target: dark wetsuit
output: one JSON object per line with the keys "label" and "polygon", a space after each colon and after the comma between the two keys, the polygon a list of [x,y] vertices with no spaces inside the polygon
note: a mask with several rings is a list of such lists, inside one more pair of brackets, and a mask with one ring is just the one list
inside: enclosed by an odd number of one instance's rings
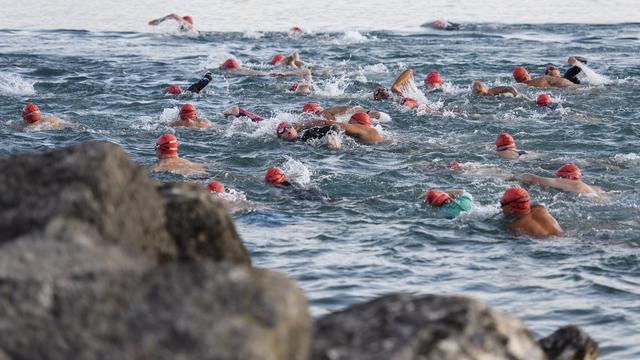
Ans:
{"label": "dark wetsuit", "polygon": [[212,75],[211,72],[207,72],[198,82],[191,85],[187,90],[191,92],[198,93],[205,87],[207,86],[212,79]]}
{"label": "dark wetsuit", "polygon": [[[581,71],[581,69],[577,66],[573,66],[567,70],[563,76],[563,78],[567,79],[576,84],[580,84],[581,83],[577,76]],[[587,64],[587,59],[580,57],[576,56],[575,58],[582,63]]]}
{"label": "dark wetsuit", "polygon": [[328,133],[332,131],[339,134],[342,130],[338,125],[333,124],[333,125],[320,126],[307,129],[301,132],[301,133],[298,137],[299,141],[305,142],[312,139],[320,139],[325,137]]}

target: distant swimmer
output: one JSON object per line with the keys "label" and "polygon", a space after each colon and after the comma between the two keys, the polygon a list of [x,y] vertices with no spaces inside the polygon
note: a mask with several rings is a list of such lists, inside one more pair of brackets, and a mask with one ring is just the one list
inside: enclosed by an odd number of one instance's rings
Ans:
{"label": "distant swimmer", "polygon": [[288,177],[285,174],[283,170],[277,167],[271,167],[266,170],[265,177],[265,182],[279,186],[287,187],[293,185],[289,181]]}
{"label": "distant swimmer", "polygon": [[308,82],[301,82],[303,83],[297,82],[295,82],[290,85],[287,90],[294,93],[302,95],[307,95],[311,93],[311,84]]}
{"label": "distant swimmer", "polygon": [[297,51],[286,57],[284,54],[277,54],[273,56],[271,60],[271,64],[275,66],[282,65],[290,67],[295,69],[304,67],[305,63],[301,59]]}
{"label": "distant swimmer", "polygon": [[221,182],[217,181],[213,181],[209,183],[207,187],[209,191],[217,193],[223,193],[225,192],[225,188],[223,184]]}
{"label": "distant swimmer", "polygon": [[444,19],[436,19],[436,20],[422,24],[421,27],[425,27],[432,28],[438,30],[445,30],[450,31],[459,30],[460,28],[460,24],[448,21]]}
{"label": "distant swimmer", "polygon": [[169,126],[174,127],[180,127],[178,126],[197,128],[203,128],[212,127],[210,121],[205,118],[199,117],[197,112],[195,106],[189,103],[186,103],[180,108],[179,115],[180,120],[170,124]]}
{"label": "distant swimmer", "polygon": [[[404,106],[411,108],[419,108],[425,111],[431,111],[431,110],[426,103],[426,97],[417,88],[413,76],[413,70],[409,68],[401,73],[394,82],[391,87],[391,91],[399,97],[399,103]],[[419,103],[420,98],[422,99],[422,103]]]}
{"label": "distant swimmer", "polygon": [[373,99],[377,101],[391,99],[392,95],[387,88],[380,84],[375,83],[372,89],[373,94]]}
{"label": "distant swimmer", "polygon": [[569,80],[575,84],[581,84],[581,82],[578,78],[578,74],[583,70],[579,66],[575,66],[576,62],[579,62],[583,64],[587,64],[587,59],[583,57],[577,56],[570,56],[568,59],[568,63],[572,66],[561,76],[559,68],[553,64],[546,64],[545,75],[556,77],[561,77]]}
{"label": "distant swimmer", "polygon": [[295,69],[290,71],[282,72],[268,72],[257,70],[242,66],[235,58],[228,58],[221,64],[219,68],[225,71],[230,74],[242,75],[247,76],[268,76],[279,77],[296,76],[300,76],[307,81],[310,82],[312,78],[312,74],[310,68],[303,68]]}
{"label": "distant swimmer", "polygon": [[473,210],[473,197],[462,189],[450,189],[448,190],[431,190],[425,193],[425,200],[433,207],[438,208],[439,212],[448,218],[456,218],[461,212]]}
{"label": "distant swimmer", "polygon": [[424,82],[426,87],[428,88],[432,88],[441,87],[444,83],[440,73],[438,71],[432,70],[426,76]]}
{"label": "distant swimmer", "polygon": [[62,128],[70,126],[70,125],[60,118],[55,116],[42,117],[41,113],[37,105],[32,103],[28,103],[22,110],[22,117],[25,127],[29,127],[42,124],[46,124],[51,127],[56,128]]}
{"label": "distant swimmer", "polygon": [[156,142],[155,149],[157,157],[159,161],[152,169],[153,172],[169,172],[192,173],[204,173],[204,164],[190,161],[183,158],[178,157],[178,142],[175,136],[167,133],[159,137]]}
{"label": "distant swimmer", "polygon": [[311,120],[304,122],[291,124],[285,121],[279,123],[276,128],[276,136],[280,139],[287,141],[295,141],[306,142],[312,140],[324,140],[327,147],[331,149],[336,149],[340,148],[341,144],[339,135],[345,131],[340,126],[329,120]]}
{"label": "distant swimmer", "polygon": [[167,95],[178,95],[182,93],[183,92],[181,87],[179,85],[175,84],[170,84],[167,89],[166,92]]}
{"label": "distant swimmer", "polygon": [[505,158],[509,158],[513,159],[521,156],[527,154],[527,152],[523,150],[517,150],[515,142],[512,136],[508,132],[503,131],[497,136],[496,141],[496,149],[500,157]]}
{"label": "distant swimmer", "polygon": [[531,206],[529,193],[523,188],[514,187],[506,190],[501,199],[500,203],[503,213],[507,219],[511,221],[509,229],[517,233],[538,236],[548,236],[559,235],[564,232],[558,223],[543,205],[538,204]]}
{"label": "distant swimmer", "polygon": [[553,102],[551,96],[547,93],[541,93],[543,94],[539,94],[536,100],[536,104],[544,108],[550,109],[552,110],[556,110],[559,106],[558,104]]}
{"label": "distant swimmer", "polygon": [[568,192],[585,193],[593,193],[600,194],[604,192],[600,187],[593,185],[588,185],[581,181],[582,175],[580,169],[574,164],[566,164],[558,169],[555,174],[559,178],[554,178],[542,177],[527,173],[515,175],[507,180],[515,180],[527,184],[544,186],[553,188]]}
{"label": "distant swimmer", "polygon": [[536,87],[569,87],[574,85],[574,83],[564,78],[557,77],[545,75],[536,78],[532,78],[524,67],[519,66],[514,69],[512,74],[517,83],[523,83],[529,86]]}
{"label": "distant swimmer", "polygon": [[225,116],[242,117],[242,116],[246,117],[250,119],[254,122],[259,122],[263,120],[264,118],[256,113],[250,112],[242,108],[237,105],[234,105],[229,108],[223,112],[224,117]]}
{"label": "distant swimmer", "polygon": [[179,24],[179,30],[183,32],[195,31],[195,27],[193,25],[193,18],[190,16],[183,16],[181,17],[174,13],[172,13],[160,18],[149,21],[148,25],[155,26],[167,20],[172,19],[176,20]]}
{"label": "distant swimmer", "polygon": [[[193,93],[199,93],[210,83],[213,78],[211,72],[207,72],[202,78],[195,83],[190,85],[186,90]],[[184,92],[179,85],[175,84],[170,84],[166,91],[166,94],[171,95],[178,95]]]}
{"label": "distant swimmer", "polygon": [[303,33],[303,31],[300,27],[296,26],[295,26],[290,29],[292,33],[297,34]]}
{"label": "distant swimmer", "polygon": [[472,83],[472,89],[474,94],[480,96],[496,96],[502,94],[510,94],[515,97],[519,95],[517,91],[513,86],[498,86],[490,88],[484,83],[477,80]]}

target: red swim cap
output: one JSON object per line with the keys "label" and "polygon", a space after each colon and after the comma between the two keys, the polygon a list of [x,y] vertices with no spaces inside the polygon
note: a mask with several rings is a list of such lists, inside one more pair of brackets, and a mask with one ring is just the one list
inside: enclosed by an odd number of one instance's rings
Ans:
{"label": "red swim cap", "polygon": [[173,135],[168,133],[159,137],[156,142],[155,150],[165,155],[177,155],[178,151],[178,143],[177,138]]}
{"label": "red swim cap", "polygon": [[185,103],[181,108],[179,114],[181,120],[192,119],[196,119],[197,117],[197,113],[195,108],[192,104],[188,103]]}
{"label": "red swim cap", "polygon": [[543,106],[548,106],[552,105],[552,100],[550,95],[546,93],[545,93],[538,95],[536,102],[538,105]]}
{"label": "red swim cap", "polygon": [[276,130],[277,137],[280,137],[284,132],[286,127],[291,125],[288,122],[284,121],[282,121],[277,125]]}
{"label": "red swim cap", "polygon": [[528,193],[525,189],[517,187],[506,189],[500,201],[501,207],[508,206],[512,212],[527,212],[530,208],[530,197]]}
{"label": "red swim cap", "polygon": [[225,191],[224,185],[221,182],[217,181],[213,181],[208,184],[208,189],[213,192],[220,193],[226,192]]}
{"label": "red swim cap", "polygon": [[285,59],[285,56],[281,54],[276,54],[278,55],[273,56],[271,60],[271,64],[274,65],[279,62]]}
{"label": "red swim cap", "polygon": [[503,131],[498,135],[496,139],[496,143],[497,151],[502,151],[510,149],[515,149],[516,147],[515,142],[512,136],[508,133]]}
{"label": "red swim cap", "polygon": [[37,105],[32,103],[29,103],[23,108],[22,113],[22,117],[24,121],[25,122],[30,124],[39,121],[41,118],[41,113]]}
{"label": "red swim cap", "polygon": [[302,111],[305,113],[317,113],[322,111],[323,110],[321,106],[319,104],[315,103],[311,102],[313,103],[308,103],[303,106]]}
{"label": "red swim cap", "polygon": [[514,70],[512,74],[516,81],[520,83],[521,82],[526,81],[529,76],[529,74],[526,69],[520,66],[519,66],[514,69]]}
{"label": "red swim cap", "polygon": [[298,88],[300,84],[298,82],[294,82],[288,89],[290,91],[294,91],[298,89],[296,88]]}
{"label": "red swim cap", "polygon": [[222,69],[238,69],[240,66],[239,62],[235,59],[234,58],[230,58],[226,60],[225,60],[221,66]]}
{"label": "red swim cap", "polygon": [[442,85],[443,83],[440,73],[434,70],[428,73],[424,81],[426,86]]}
{"label": "red swim cap", "polygon": [[432,23],[435,28],[437,28],[441,29],[445,27],[446,26],[446,22],[444,20],[438,19],[434,21]]}
{"label": "red swim cap", "polygon": [[265,177],[265,181],[269,183],[277,184],[281,184],[287,180],[287,178],[285,175],[283,170],[277,167],[271,167],[267,169]]}
{"label": "red swim cap", "polygon": [[440,190],[431,190],[425,194],[426,201],[430,203],[430,205],[435,206],[433,207],[438,207],[442,206],[445,202],[450,201],[452,200],[451,196],[445,192]]}
{"label": "red swim cap", "polygon": [[294,26],[296,27],[292,27],[291,30],[291,31],[295,33],[299,33],[303,31],[300,27]]}
{"label": "red swim cap", "polygon": [[183,16],[182,19],[190,24],[194,25],[193,24],[193,20],[192,16]]}
{"label": "red swim cap", "polygon": [[414,108],[418,106],[418,102],[415,99],[407,97],[405,97],[401,99],[400,104],[406,106],[410,108]]}
{"label": "red swim cap", "polygon": [[181,94],[182,90],[179,86],[175,84],[171,84],[167,89],[166,93],[169,94]]}
{"label": "red swim cap", "polygon": [[361,112],[357,113],[356,113],[351,116],[348,122],[350,124],[354,124],[367,126],[371,126],[372,122],[370,117],[367,113]]}
{"label": "red swim cap", "polygon": [[461,163],[457,161],[451,161],[448,165],[449,168],[459,168],[463,166],[463,163]]}
{"label": "red swim cap", "polygon": [[566,164],[558,169],[555,174],[556,176],[567,179],[574,180],[580,180],[582,175],[580,169],[574,164]]}

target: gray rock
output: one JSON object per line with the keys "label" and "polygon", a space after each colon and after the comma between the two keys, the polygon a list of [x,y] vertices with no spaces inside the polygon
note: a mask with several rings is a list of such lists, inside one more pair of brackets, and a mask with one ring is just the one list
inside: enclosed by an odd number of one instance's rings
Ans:
{"label": "gray rock", "polygon": [[210,258],[216,261],[228,261],[233,263],[247,265],[251,264],[250,257],[237,232],[224,202],[214,197],[200,185],[187,183],[164,184],[158,189],[165,201],[167,217],[167,229],[177,245],[179,260],[195,260],[205,258]]}
{"label": "gray rock", "polygon": [[573,325],[568,325],[557,330],[552,334],[538,341],[540,345],[550,360],[594,360],[598,358],[599,352],[599,347],[597,342],[590,338],[588,334],[578,327]]}
{"label": "gray rock", "polygon": [[222,263],[204,261],[169,264],[146,273],[135,272],[101,273],[58,280],[52,283],[30,280],[0,279],[0,353],[11,359],[216,359],[306,360],[309,354],[311,323],[306,300],[293,281],[275,272]]}
{"label": "gray rock", "polygon": [[332,313],[315,321],[315,336],[312,346],[312,359],[323,360],[353,359],[408,360],[412,359],[431,360],[502,360],[545,360],[546,356],[532,337],[531,333],[520,320],[494,310],[475,300],[463,297],[427,295],[418,297],[406,294],[392,294],[367,302],[351,306],[345,310]]}

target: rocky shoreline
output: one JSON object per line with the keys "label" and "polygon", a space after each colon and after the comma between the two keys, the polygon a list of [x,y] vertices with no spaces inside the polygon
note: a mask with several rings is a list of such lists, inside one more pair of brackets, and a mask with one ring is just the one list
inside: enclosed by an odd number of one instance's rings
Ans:
{"label": "rocky shoreline", "polygon": [[157,184],[115,144],[93,141],[40,154],[17,154],[0,160],[3,169],[0,178],[0,359],[275,359],[495,359],[560,360],[597,359],[599,345],[577,326],[566,326],[537,342],[521,320],[464,296],[389,294],[313,320],[309,313],[307,301],[295,282],[277,271],[255,268],[224,204],[195,183]]}

